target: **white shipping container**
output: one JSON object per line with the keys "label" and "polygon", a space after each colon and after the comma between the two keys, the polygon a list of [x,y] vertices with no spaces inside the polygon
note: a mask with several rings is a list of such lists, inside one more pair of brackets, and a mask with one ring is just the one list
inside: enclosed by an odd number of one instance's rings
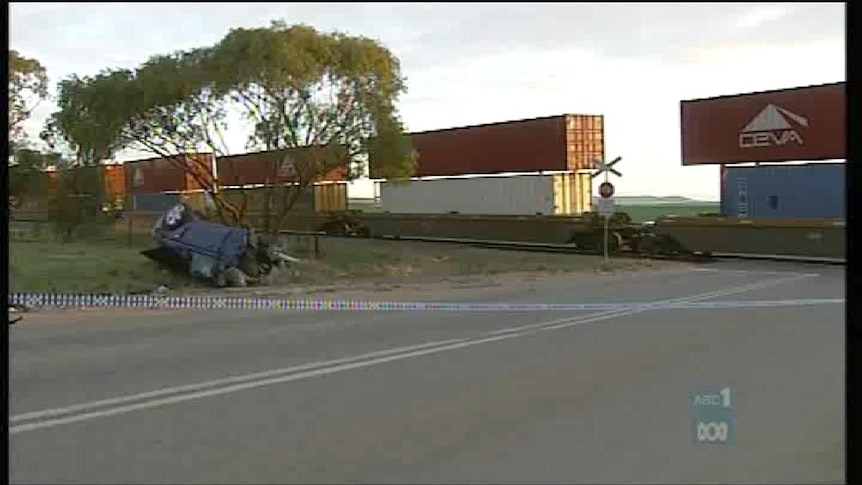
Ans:
{"label": "white shipping container", "polygon": [[571,215],[590,211],[592,204],[592,185],[589,173],[561,173],[555,174],[536,174],[501,177],[485,177],[420,180],[398,183],[380,182],[380,193],[382,210],[393,213],[416,214],[443,214],[456,212],[463,214],[488,215]]}

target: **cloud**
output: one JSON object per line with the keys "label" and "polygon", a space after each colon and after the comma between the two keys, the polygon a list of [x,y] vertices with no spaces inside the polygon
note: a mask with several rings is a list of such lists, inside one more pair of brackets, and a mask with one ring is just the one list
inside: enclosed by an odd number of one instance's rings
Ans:
{"label": "cloud", "polygon": [[[835,81],[843,72],[846,37],[844,4],[753,4],[749,3],[659,4],[543,4],[539,3],[471,4],[314,4],[310,3],[44,4],[13,4],[10,8],[10,46],[45,63],[53,83],[70,73],[91,74],[108,67],[137,65],[151,55],[215,43],[232,28],[263,26],[275,19],[379,39],[400,57],[410,90],[399,105],[408,129],[417,131],[566,113],[605,113],[609,155],[624,155],[626,176],[621,182],[620,193],[657,193],[678,194],[687,190],[713,193],[718,187],[715,167],[679,167],[678,101],[685,99]],[[244,143],[242,131],[233,131],[230,140],[239,152]],[[53,107],[45,102],[38,113],[47,114]]]}
{"label": "cloud", "polygon": [[676,61],[685,58],[680,52],[728,40],[753,43],[815,40],[830,36],[844,38],[844,8],[842,4],[656,4],[645,3],[621,4],[511,3],[491,4],[331,4],[293,3],[97,4],[13,4],[10,9],[10,38],[12,45],[33,56],[47,57],[56,46],[68,46],[62,62],[51,68],[64,77],[73,66],[91,73],[107,66],[141,62],[151,55],[213,43],[234,27],[263,26],[275,19],[308,23],[324,30],[340,30],[377,38],[393,49],[401,57],[404,70],[413,72],[445,65],[464,65],[479,57],[498,55],[521,49],[540,51],[574,47],[593,51],[604,58],[649,58]]}
{"label": "cloud", "polygon": [[744,15],[737,19],[737,26],[741,28],[756,28],[766,23],[778,20],[787,15],[788,11],[788,8],[783,6],[764,6],[752,9],[749,13]]}

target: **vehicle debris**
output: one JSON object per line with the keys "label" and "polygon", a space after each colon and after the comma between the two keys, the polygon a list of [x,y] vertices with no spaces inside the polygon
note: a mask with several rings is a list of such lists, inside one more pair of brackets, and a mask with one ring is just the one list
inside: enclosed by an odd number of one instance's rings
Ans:
{"label": "vehicle debris", "polygon": [[152,232],[153,238],[158,247],[142,251],[143,255],[174,271],[211,284],[217,287],[259,285],[262,277],[268,275],[273,269],[289,264],[298,264],[301,260],[290,256],[281,249],[272,245],[263,237],[255,234],[253,229],[242,227],[235,227],[200,219],[185,202],[171,208],[155,222]]}

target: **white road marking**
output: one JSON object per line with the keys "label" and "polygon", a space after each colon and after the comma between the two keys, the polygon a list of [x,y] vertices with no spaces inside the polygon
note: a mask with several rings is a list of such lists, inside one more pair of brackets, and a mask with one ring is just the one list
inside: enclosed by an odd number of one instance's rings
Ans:
{"label": "white road marking", "polygon": [[791,276],[807,274],[814,276],[820,276],[820,273],[805,273],[793,271],[774,271],[750,269],[736,269],[726,268],[704,267],[696,267],[689,270],[696,272],[725,273],[750,274],[751,275],[778,276]]}
{"label": "white road marking", "polygon": [[[157,390],[145,393],[18,415],[10,418],[10,423],[31,420],[37,421],[9,427],[9,434],[15,434],[122,414],[139,410],[153,408],[265,386],[295,381],[412,358],[479,345],[522,336],[542,331],[559,329],[658,309],[664,304],[696,301],[748,291],[798,280],[817,275],[811,274],[799,274],[789,277],[776,279],[657,302],[653,305],[635,309],[597,313],[522,326],[486,333],[486,337],[470,339],[455,339],[393,349],[323,362],[314,363],[240,376]],[[55,417],[80,411],[177,393],[184,394],[114,407],[60,418]],[[214,389],[201,390],[215,386],[225,386]]]}
{"label": "white road marking", "polygon": [[10,423],[43,418],[53,417],[96,408],[126,403],[173,394],[195,391],[216,386],[234,384],[240,382],[271,377],[278,375],[286,374],[362,360],[415,350],[462,341],[466,339],[451,339],[378,351],[331,360],[314,362],[299,365],[260,372],[235,376],[192,384],[165,388],[137,394],[89,402],[71,406],[26,413],[13,416],[9,419]]}
{"label": "white road marking", "polygon": [[[626,310],[615,310],[593,314],[593,316],[620,316],[633,314],[654,309],[661,309],[665,306],[677,303],[685,303],[694,302],[716,297],[729,295],[781,284],[814,276],[813,274],[795,274],[794,276],[757,282],[745,285],[707,292],[685,297],[671,299],[659,301],[651,305],[636,309]],[[568,322],[570,319],[565,318],[558,320],[503,329],[492,332],[492,334],[501,334],[526,330]]]}

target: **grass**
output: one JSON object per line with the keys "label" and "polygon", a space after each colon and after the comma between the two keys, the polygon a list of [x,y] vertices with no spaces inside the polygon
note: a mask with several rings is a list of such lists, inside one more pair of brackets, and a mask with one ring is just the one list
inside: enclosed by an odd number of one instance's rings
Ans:
{"label": "grass", "polygon": [[[601,256],[522,252],[477,248],[451,244],[404,241],[390,241],[334,238],[330,239],[320,238],[319,245],[321,256],[319,260],[310,259],[293,272],[288,271],[274,277],[274,284],[294,283],[317,284],[348,281],[385,279],[394,280],[440,279],[453,276],[486,275],[513,272],[538,272],[593,271],[603,262]],[[295,239],[289,246],[291,253],[300,257],[307,256],[310,251],[308,242]],[[640,265],[640,262],[627,261],[623,266]]]}
{"label": "grass", "polygon": [[[466,247],[451,244],[353,239],[319,238],[320,258],[314,258],[309,240],[287,240],[289,253],[306,260],[298,266],[273,273],[268,282],[270,286],[340,283],[366,281],[433,281],[455,276],[486,275],[514,272],[594,271],[600,267],[602,259],[596,256],[530,253]],[[83,241],[64,243],[46,240],[12,241],[10,247],[9,292],[88,293],[126,293],[153,289],[163,284],[175,290],[187,290],[197,286],[185,278],[169,273],[139,253],[150,244],[124,244],[107,241]],[[619,263],[624,265],[643,264],[638,262]]]}
{"label": "grass", "polygon": [[[593,256],[505,251],[436,243],[327,238],[319,238],[321,258],[315,259],[307,239],[292,238],[289,242],[289,252],[307,261],[292,270],[278,272],[270,281],[275,285],[320,284],[358,280],[399,279],[438,279],[461,275],[482,275],[512,272],[591,270],[602,268],[602,258]],[[89,240],[61,244],[51,238],[51,226],[44,224],[11,224],[9,232],[10,250],[9,291],[14,292],[39,292],[122,293],[147,290],[163,285],[177,290],[194,286],[188,279],[171,274],[140,254],[141,250],[153,246],[149,232],[151,221],[144,221],[139,224],[120,223],[114,227],[88,228],[81,231]],[[693,215],[716,210],[716,205],[636,205],[618,207],[629,214],[637,221],[653,220],[660,215]]]}
{"label": "grass", "polygon": [[97,241],[62,243],[46,240],[32,241],[10,241],[9,250],[9,292],[123,293],[148,290],[164,284],[174,289],[188,284],[181,278],[164,271],[138,252],[150,246],[136,245],[123,245],[111,242]]}

